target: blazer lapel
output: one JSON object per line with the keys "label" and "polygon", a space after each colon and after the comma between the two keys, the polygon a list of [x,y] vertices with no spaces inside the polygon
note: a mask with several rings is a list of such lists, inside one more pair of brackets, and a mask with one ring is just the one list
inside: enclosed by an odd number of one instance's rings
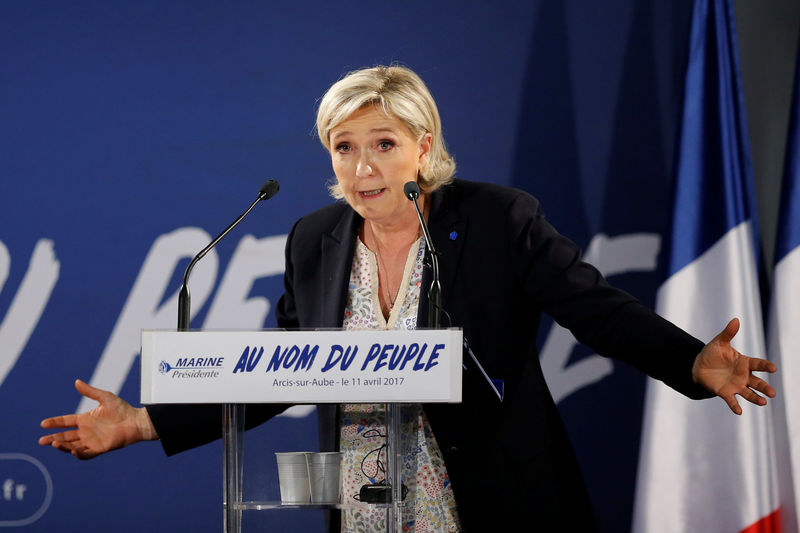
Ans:
{"label": "blazer lapel", "polygon": [[[428,222],[432,241],[438,253],[440,273],[440,282],[442,286],[442,300],[444,309],[448,310],[448,305],[452,300],[451,293],[467,232],[467,221],[461,218],[457,210],[455,195],[457,189],[451,185],[443,188],[431,194],[431,205]],[[418,314],[418,327],[427,327],[428,321],[428,292],[432,279],[432,269],[428,265],[423,274],[422,286]],[[447,327],[446,317],[443,317],[443,325]]]}
{"label": "blazer lapel", "polygon": [[320,296],[319,307],[321,314],[321,325],[331,327],[342,327],[347,291],[355,246],[355,239],[361,219],[354,210],[348,207],[339,221],[330,233],[323,233],[321,241],[321,274],[319,292]]}

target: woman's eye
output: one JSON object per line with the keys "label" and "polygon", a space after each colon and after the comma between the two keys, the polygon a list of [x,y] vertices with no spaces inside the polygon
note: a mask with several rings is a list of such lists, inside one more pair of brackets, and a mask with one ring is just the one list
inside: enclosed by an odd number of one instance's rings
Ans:
{"label": "woman's eye", "polygon": [[392,141],[384,140],[385,141],[380,141],[378,144],[379,149],[382,151],[386,151],[390,149],[395,145]]}
{"label": "woman's eye", "polygon": [[349,144],[344,143],[340,144],[336,146],[336,151],[340,153],[346,153],[350,152],[351,148]]}

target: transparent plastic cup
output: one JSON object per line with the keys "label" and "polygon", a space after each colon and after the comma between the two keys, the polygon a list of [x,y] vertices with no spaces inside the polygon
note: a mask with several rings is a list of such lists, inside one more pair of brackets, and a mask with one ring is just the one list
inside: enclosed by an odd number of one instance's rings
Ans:
{"label": "transparent plastic cup", "polygon": [[306,457],[311,454],[308,452],[276,452],[281,500],[284,503],[309,503],[311,495],[308,472],[308,465]]}
{"label": "transparent plastic cup", "polygon": [[341,452],[322,452],[308,454],[306,458],[308,466],[308,475],[311,501],[312,503],[331,504],[339,503],[340,497],[340,474]]}

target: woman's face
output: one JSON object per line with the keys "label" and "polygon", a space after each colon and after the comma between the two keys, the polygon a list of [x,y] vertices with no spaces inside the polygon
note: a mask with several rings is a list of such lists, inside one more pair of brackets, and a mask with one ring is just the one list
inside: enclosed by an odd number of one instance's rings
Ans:
{"label": "woman's face", "polygon": [[365,220],[379,224],[403,223],[407,216],[415,217],[413,205],[404,195],[404,183],[417,180],[418,171],[425,165],[429,154],[432,136],[428,132],[419,140],[414,138],[404,122],[383,112],[380,107],[369,106],[357,111],[330,131],[330,147],[333,169],[346,200]]}

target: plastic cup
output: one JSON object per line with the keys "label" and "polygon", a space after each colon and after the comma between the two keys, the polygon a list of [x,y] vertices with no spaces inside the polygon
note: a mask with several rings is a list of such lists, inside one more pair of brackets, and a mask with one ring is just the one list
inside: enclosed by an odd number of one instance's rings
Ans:
{"label": "plastic cup", "polygon": [[281,501],[285,503],[308,503],[310,499],[310,489],[308,473],[308,469],[306,457],[311,454],[308,452],[276,452],[276,461],[277,461]]}
{"label": "plastic cup", "polygon": [[327,503],[332,504],[339,503],[340,495],[340,474],[341,452],[322,452],[309,454],[305,457],[308,463],[308,473],[311,501],[313,503]]}

